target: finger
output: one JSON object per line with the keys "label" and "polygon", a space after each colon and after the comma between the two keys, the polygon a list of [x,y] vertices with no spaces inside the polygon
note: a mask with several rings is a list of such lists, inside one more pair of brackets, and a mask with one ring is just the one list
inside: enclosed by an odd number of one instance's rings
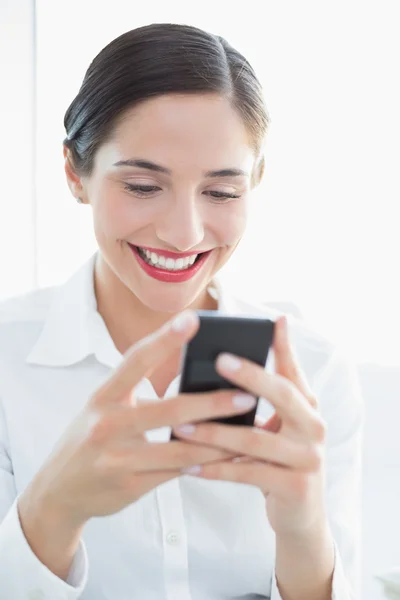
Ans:
{"label": "finger", "polygon": [[220,462],[202,466],[198,468],[194,474],[204,479],[217,480],[223,480],[251,485],[255,486],[262,490],[264,494],[270,493],[283,500],[300,498],[304,490],[307,475],[300,471],[295,472],[288,469],[258,461],[254,461],[250,463],[232,462]]}
{"label": "finger", "polygon": [[177,317],[152,334],[143,339],[138,343],[131,347],[125,355],[123,363],[105,383],[96,392],[93,398],[95,404],[114,402],[125,398],[142,379],[149,376],[157,366],[165,361],[169,355],[183,346],[196,332],[199,326],[199,320],[197,314],[192,311],[185,311]]}
{"label": "finger", "polygon": [[193,443],[216,447],[237,455],[246,455],[255,459],[272,462],[295,470],[310,471],[317,471],[320,467],[322,458],[317,445],[301,443],[278,434],[273,433],[254,428],[214,423],[198,424],[191,433],[182,432],[179,428],[174,429],[175,434],[179,437]]}
{"label": "finger", "polygon": [[293,345],[290,341],[289,337],[288,322],[287,317],[283,316],[278,319],[274,331],[274,347],[275,369],[277,373],[285,377],[291,381],[307,399],[314,409],[318,406],[317,398],[313,393],[301,367]]}
{"label": "finger", "polygon": [[234,455],[232,453],[219,449],[192,444],[188,444],[181,441],[172,441],[174,442],[147,444],[139,446],[133,450],[126,450],[118,452],[114,452],[111,456],[107,458],[110,468],[128,468],[129,471],[141,473],[154,471],[173,470],[179,469],[193,465],[200,465],[221,460],[231,460]]}
{"label": "finger", "polygon": [[124,435],[132,436],[140,434],[145,431],[165,426],[175,426],[215,418],[240,414],[250,411],[256,404],[256,399],[238,390],[220,390],[215,392],[188,394],[182,394],[157,403],[151,402],[142,403],[125,411],[118,411],[114,418],[118,421],[116,428]]}
{"label": "finger", "polygon": [[265,398],[272,403],[276,411],[283,421],[287,421],[302,430],[306,435],[317,439],[321,434],[320,418],[304,396],[293,383],[283,376],[276,374],[268,374],[264,368],[249,361],[229,354],[222,354],[217,358],[216,367],[218,372],[239,387],[243,388],[256,396]]}

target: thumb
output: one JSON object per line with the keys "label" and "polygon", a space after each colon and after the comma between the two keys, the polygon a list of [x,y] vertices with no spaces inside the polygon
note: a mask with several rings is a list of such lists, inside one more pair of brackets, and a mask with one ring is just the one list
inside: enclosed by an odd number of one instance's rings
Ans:
{"label": "thumb", "polygon": [[181,350],[184,344],[196,334],[200,323],[198,317],[194,311],[187,310],[158,330],[144,338],[132,346],[124,356],[123,362],[111,376],[95,393],[92,399],[95,404],[99,404],[126,401],[143,378],[147,377],[174,352]]}

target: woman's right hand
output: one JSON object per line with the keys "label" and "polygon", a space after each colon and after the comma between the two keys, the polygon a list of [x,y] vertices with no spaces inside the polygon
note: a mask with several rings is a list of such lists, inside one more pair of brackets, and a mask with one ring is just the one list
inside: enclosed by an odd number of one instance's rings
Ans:
{"label": "woman's right hand", "polygon": [[236,408],[232,400],[239,390],[231,390],[191,395],[182,395],[159,402],[136,403],[132,391],[139,382],[193,337],[199,326],[198,318],[195,313],[188,311],[180,315],[181,327],[175,328],[173,320],[132,347],[125,356],[123,363],[106,382],[94,394],[66,431],[50,456],[30,484],[29,496],[36,504],[42,497],[46,506],[50,506],[72,523],[83,524],[92,517],[108,515],[118,512],[157,486],[180,475],[182,468],[230,458],[230,454],[208,447],[177,441],[162,443],[149,443],[145,437],[145,431],[165,426],[173,426],[213,418],[247,412],[249,408]]}

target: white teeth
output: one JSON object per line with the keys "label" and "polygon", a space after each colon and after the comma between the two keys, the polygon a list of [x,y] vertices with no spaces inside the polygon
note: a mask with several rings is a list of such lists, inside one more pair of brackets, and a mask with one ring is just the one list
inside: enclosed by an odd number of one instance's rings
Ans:
{"label": "white teeth", "polygon": [[183,270],[193,265],[198,255],[196,254],[183,258],[174,259],[165,257],[154,252],[140,248],[141,253],[144,259],[151,265],[160,267],[166,270],[175,271]]}

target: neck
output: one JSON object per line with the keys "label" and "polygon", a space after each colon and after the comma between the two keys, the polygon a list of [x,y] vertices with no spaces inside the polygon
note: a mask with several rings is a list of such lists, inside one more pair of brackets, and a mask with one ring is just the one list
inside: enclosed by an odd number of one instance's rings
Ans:
{"label": "neck", "polygon": [[[155,311],[142,303],[123,283],[115,274],[99,252],[96,259],[94,274],[94,283],[97,302],[97,309],[104,321],[117,349],[123,354],[134,344],[156,330],[173,317],[173,313]],[[205,288],[192,304],[188,308],[196,309],[213,310],[217,309],[217,302],[210,295]]]}

